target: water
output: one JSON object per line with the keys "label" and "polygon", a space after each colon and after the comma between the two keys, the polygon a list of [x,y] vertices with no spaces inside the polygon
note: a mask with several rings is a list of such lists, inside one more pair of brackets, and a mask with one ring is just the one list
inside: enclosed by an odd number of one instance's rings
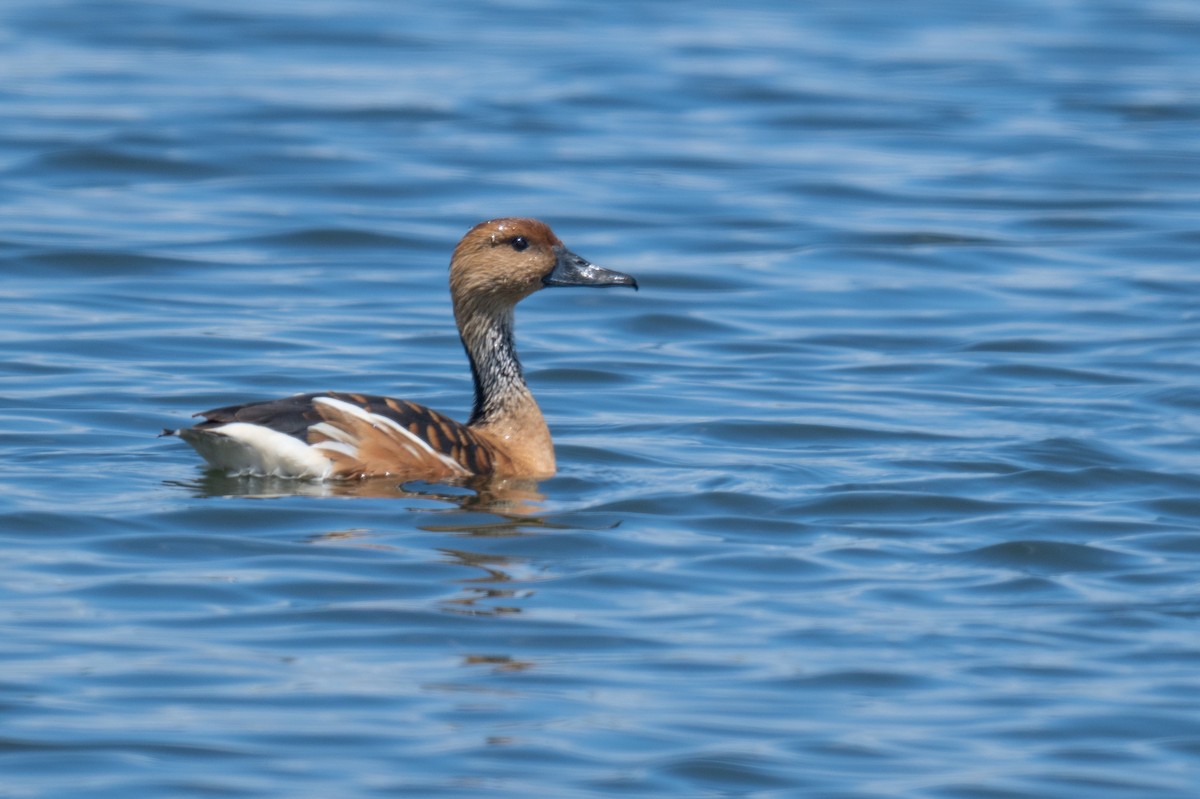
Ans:
{"label": "water", "polygon": [[[917,797],[932,799],[1194,797],[1200,790],[1200,402],[1198,390],[1200,138],[1200,6],[1182,1],[829,3],[474,3],[404,8],[387,2],[9,2],[0,13],[0,181],[0,438],[0,797],[185,797]],[[339,389],[394,394],[464,417],[472,394],[450,315],[444,273],[451,245],[477,220],[511,213],[545,217],[580,255],[638,276],[642,292],[547,291],[520,307],[517,338],[529,376],[555,433],[561,474],[538,485],[479,492],[426,484],[340,489],[206,476],[186,445],[154,436],[206,407],[303,391]]]}

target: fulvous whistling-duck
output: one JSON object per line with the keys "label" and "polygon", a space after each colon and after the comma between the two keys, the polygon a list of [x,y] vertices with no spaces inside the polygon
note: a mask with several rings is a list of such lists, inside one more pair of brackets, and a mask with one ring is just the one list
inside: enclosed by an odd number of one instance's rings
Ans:
{"label": "fulvous whistling-duck", "polygon": [[474,475],[549,477],[557,468],[549,429],[525,381],[513,342],[514,305],[541,288],[564,286],[638,286],[634,277],[594,265],[568,250],[545,223],[532,219],[507,218],[483,222],[469,231],[456,246],[450,264],[450,287],[455,318],[474,378],[474,409],[465,425],[421,405],[387,397],[340,392],[301,394],[278,400],[223,407],[197,414],[205,419],[191,428],[163,431],[187,441],[212,467],[236,474],[336,480],[377,477],[436,480]]}

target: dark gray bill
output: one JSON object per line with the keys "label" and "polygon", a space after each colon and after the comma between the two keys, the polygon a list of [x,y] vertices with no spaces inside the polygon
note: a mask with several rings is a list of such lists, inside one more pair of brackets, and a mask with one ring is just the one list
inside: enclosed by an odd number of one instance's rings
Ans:
{"label": "dark gray bill", "polygon": [[636,290],[638,286],[636,279],[629,275],[597,266],[591,263],[563,247],[555,246],[557,258],[555,266],[551,272],[542,279],[543,285],[548,287],[571,286],[593,286],[597,287],[616,286],[631,286]]}

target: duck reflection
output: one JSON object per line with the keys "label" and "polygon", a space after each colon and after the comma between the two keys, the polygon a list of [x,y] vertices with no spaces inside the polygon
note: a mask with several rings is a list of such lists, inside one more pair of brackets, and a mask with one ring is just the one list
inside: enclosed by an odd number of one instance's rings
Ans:
{"label": "duck reflection", "polygon": [[389,479],[372,479],[332,482],[306,481],[273,477],[230,476],[218,471],[209,471],[194,481],[167,481],[167,485],[174,485],[190,489],[195,496],[207,498],[234,497],[265,499],[300,496],[328,498],[425,499],[457,505],[459,509],[523,515],[537,514],[546,495],[540,493],[537,480],[525,478],[500,478],[474,477],[434,484],[417,481],[399,484]]}
{"label": "duck reflection", "polygon": [[[418,482],[399,484],[386,480],[364,480],[322,483],[273,478],[230,477],[210,472],[194,483],[185,484],[200,496],[264,499],[297,496],[419,500],[429,504],[413,505],[405,510],[425,515],[416,528],[432,533],[449,534],[466,539],[518,537],[559,526],[542,514],[544,497],[536,480],[519,478],[472,478],[456,482],[434,484]],[[476,575],[456,580],[457,593],[437,602],[444,612],[481,617],[502,617],[520,613],[519,601],[533,595],[533,591],[523,587],[520,574],[529,568],[526,560],[499,553],[476,551],[463,547],[438,547],[444,562],[471,569]],[[360,528],[343,528],[308,537],[310,543],[386,549],[375,537],[376,531]],[[520,668],[509,664],[506,671]]]}
{"label": "duck reflection", "polygon": [[[237,497],[261,499],[303,496],[327,498],[346,497],[407,500],[410,504],[403,510],[413,514],[417,530],[454,537],[454,547],[436,547],[440,562],[466,568],[471,574],[448,581],[450,592],[432,601],[444,613],[481,618],[505,618],[522,613],[522,605],[536,593],[529,586],[542,575],[542,568],[525,558],[494,551],[502,542],[484,544],[484,539],[516,538],[558,529],[578,529],[579,524],[559,522],[544,511],[545,496],[536,480],[517,478],[474,478],[448,483],[397,483],[383,479],[321,483],[272,478],[229,477],[219,473],[207,473],[194,482],[176,483],[203,497]],[[308,543],[387,550],[395,548],[381,540],[378,528],[346,527],[307,537]],[[464,666],[489,668],[497,672],[518,672],[534,667],[535,663],[505,654],[464,654]],[[470,547],[471,540],[479,541],[479,547]]]}
{"label": "duck reflection", "polygon": [[532,597],[534,591],[515,587],[516,578],[511,572],[518,564],[514,559],[501,555],[474,552],[458,549],[442,549],[449,562],[483,571],[482,575],[456,581],[464,587],[459,595],[439,602],[447,612],[473,616],[497,616],[518,614],[522,610],[514,604],[502,604],[517,599]]}
{"label": "duck reflection", "polygon": [[[463,658],[463,664],[467,666],[479,666],[490,667],[493,672],[519,672],[533,668],[536,664],[530,661],[519,660],[503,655],[468,655]],[[505,743],[507,740],[498,740],[493,743]]]}

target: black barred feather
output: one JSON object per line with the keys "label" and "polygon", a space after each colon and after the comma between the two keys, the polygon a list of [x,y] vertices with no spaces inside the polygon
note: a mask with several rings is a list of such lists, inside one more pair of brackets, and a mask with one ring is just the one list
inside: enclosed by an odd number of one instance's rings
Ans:
{"label": "black barred feather", "polygon": [[213,429],[232,422],[241,422],[263,426],[310,443],[309,428],[323,421],[324,417],[313,401],[318,398],[326,397],[357,406],[370,413],[389,418],[429,444],[432,449],[452,459],[474,474],[487,474],[493,469],[493,457],[481,440],[466,426],[429,408],[412,402],[374,395],[339,392],[326,392],[295,395],[276,400],[222,407],[196,414],[206,420],[196,425],[197,429]]}

